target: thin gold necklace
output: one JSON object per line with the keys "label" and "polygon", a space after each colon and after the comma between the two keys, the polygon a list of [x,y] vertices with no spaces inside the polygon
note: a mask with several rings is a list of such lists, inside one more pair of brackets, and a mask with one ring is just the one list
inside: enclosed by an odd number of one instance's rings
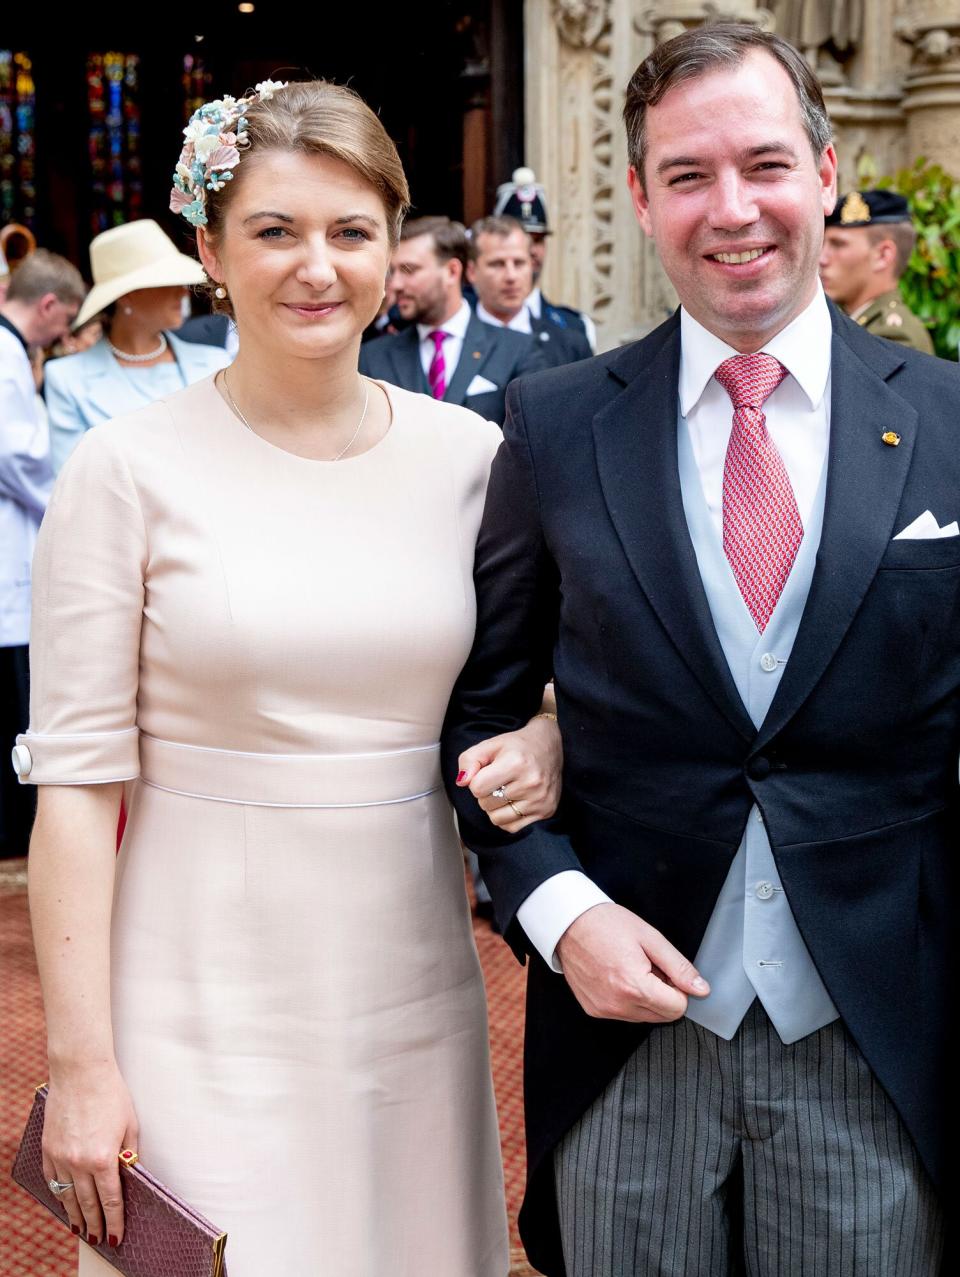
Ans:
{"label": "thin gold necklace", "polygon": [[[357,440],[365,420],[369,404],[370,384],[365,378],[365,397],[363,409],[354,433],[343,449],[334,457],[328,460],[335,462],[343,458]],[[225,368],[222,374],[223,383],[227,398],[231,407],[244,426],[252,433],[257,434],[239,408],[230,390]]]}

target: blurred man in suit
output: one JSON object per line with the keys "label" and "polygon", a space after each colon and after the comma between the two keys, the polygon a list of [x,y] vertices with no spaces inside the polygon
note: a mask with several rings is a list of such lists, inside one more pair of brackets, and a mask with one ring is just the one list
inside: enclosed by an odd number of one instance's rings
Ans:
{"label": "blurred man in suit", "polygon": [[440,216],[419,218],[405,224],[391,263],[389,286],[394,288],[401,316],[413,324],[403,332],[366,342],[361,349],[360,371],[404,388],[465,406],[500,424],[504,421],[506,387],[512,379],[547,365],[531,336],[481,323],[463,298],[462,287],[467,256],[466,232],[461,224]]}
{"label": "blurred man in suit", "polygon": [[589,315],[572,307],[553,303],[544,297],[539,286],[546,260],[548,239],[553,233],[549,225],[545,189],[536,180],[535,172],[526,166],[513,171],[511,182],[502,183],[498,188],[493,215],[515,217],[529,234],[533,269],[533,286],[525,302],[534,320],[543,319],[565,330],[570,329],[582,331],[586,337],[591,350],[595,352],[597,339],[595,326]]}
{"label": "blurred man in suit", "polygon": [[583,329],[563,328],[543,317],[535,317],[527,304],[533,285],[533,261],[530,236],[519,221],[512,217],[487,217],[476,222],[471,229],[470,250],[467,275],[477,294],[476,316],[486,324],[532,335],[538,344],[548,366],[555,367],[591,356],[592,352]]}

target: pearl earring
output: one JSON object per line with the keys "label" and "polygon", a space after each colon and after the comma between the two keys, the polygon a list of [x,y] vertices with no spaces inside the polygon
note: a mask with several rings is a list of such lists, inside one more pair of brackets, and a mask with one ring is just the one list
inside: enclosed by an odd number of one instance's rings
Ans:
{"label": "pearl earring", "polygon": [[133,314],[133,309],[130,305],[125,305],[121,308],[124,315],[128,316]]}
{"label": "pearl earring", "polygon": [[221,284],[216,287],[214,295],[219,300],[224,300],[228,297],[227,289]]}

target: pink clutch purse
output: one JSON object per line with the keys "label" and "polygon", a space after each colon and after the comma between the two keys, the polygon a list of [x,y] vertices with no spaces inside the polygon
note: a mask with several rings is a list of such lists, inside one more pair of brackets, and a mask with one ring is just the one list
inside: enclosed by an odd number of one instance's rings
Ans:
{"label": "pink clutch purse", "polygon": [[[125,1150],[120,1155],[125,1217],[124,1237],[118,1248],[110,1248],[105,1241],[94,1248],[106,1261],[127,1277],[227,1277],[224,1256],[227,1237],[140,1166],[135,1153]],[[12,1171],[13,1179],[69,1228],[69,1218],[59,1199],[50,1192],[42,1167],[41,1146],[47,1086],[39,1086]]]}

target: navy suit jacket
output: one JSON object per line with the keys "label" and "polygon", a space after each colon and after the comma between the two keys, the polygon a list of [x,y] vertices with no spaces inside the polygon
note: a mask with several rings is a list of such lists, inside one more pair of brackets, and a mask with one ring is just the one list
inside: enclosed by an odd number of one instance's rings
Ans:
{"label": "navy suit jacket", "polygon": [[[506,390],[510,381],[525,374],[545,368],[547,363],[530,336],[485,324],[471,314],[459,361],[447,386],[443,401],[468,407],[489,420],[502,424],[504,419]],[[359,366],[362,373],[415,392],[430,393],[420,358],[418,330],[414,325],[401,333],[379,338],[361,345]],[[494,384],[495,389],[472,394],[466,393],[477,375]]]}
{"label": "navy suit jacket", "polygon": [[190,343],[219,346],[226,346],[229,329],[230,319],[226,314],[198,315],[187,319],[175,333],[183,341]]}
{"label": "navy suit jacket", "polygon": [[[946,1062],[960,793],[960,538],[893,541],[894,536],[928,508],[942,525],[960,517],[960,368],[874,338],[833,308],[831,426],[824,526],[812,586],[789,664],[764,722],[757,731],[739,698],[716,634],[683,512],[677,462],[679,323],[676,316],[636,345],[535,376],[510,389],[504,443],[493,465],[475,563],[478,616],[474,648],[455,688],[444,731],[444,776],[455,778],[459,751],[487,736],[520,726],[539,706],[544,678],[553,670],[565,753],[563,798],[557,817],[512,837],[494,829],[467,793],[450,786],[464,840],[478,851],[501,925],[519,956],[529,945],[514,916],[529,892],[558,871],[581,868],[612,897],[660,929],[689,958],[695,955],[754,803],[760,807],[795,919],[844,1023],[897,1108],[937,1186],[944,1188],[949,1157]],[[564,1275],[551,1168],[551,1151],[651,1029],[588,1018],[562,979],[530,953],[525,1063],[529,1180],[520,1226],[532,1263],[551,1277]]]}
{"label": "navy suit jacket", "polygon": [[592,357],[592,351],[583,329],[572,326],[561,327],[547,318],[531,318],[531,325],[534,338],[539,344],[548,366],[555,367]]}

